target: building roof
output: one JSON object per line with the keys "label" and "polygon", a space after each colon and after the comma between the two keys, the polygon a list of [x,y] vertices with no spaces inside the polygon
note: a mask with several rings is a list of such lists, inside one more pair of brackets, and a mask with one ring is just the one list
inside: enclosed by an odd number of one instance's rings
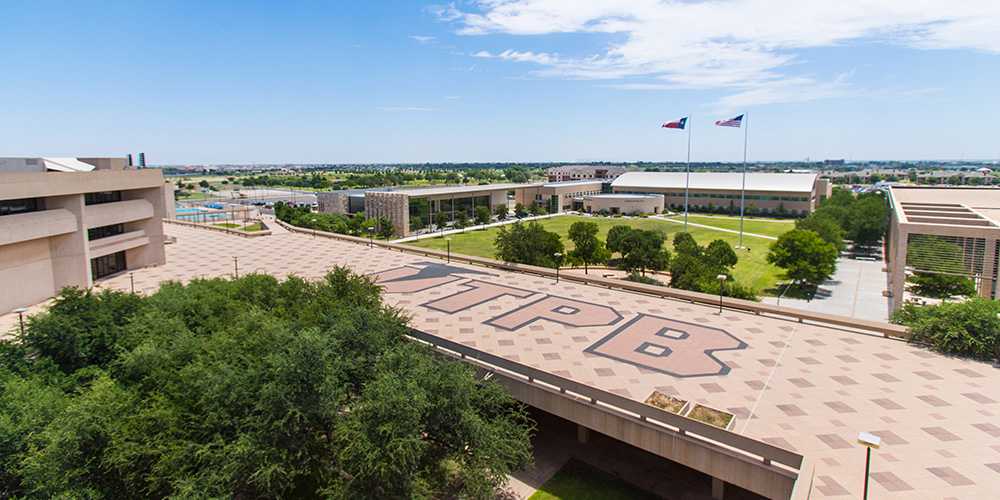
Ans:
{"label": "building roof", "polygon": [[88,172],[94,170],[96,166],[82,162],[74,158],[42,158],[43,161],[47,170],[65,172]]}
{"label": "building roof", "polygon": [[907,221],[910,217],[910,212],[925,210],[935,205],[962,207],[975,212],[991,222],[993,226],[1000,226],[1000,188],[992,187],[954,187],[948,188],[938,187],[892,186],[890,190],[891,196],[899,202]]}
{"label": "building roof", "polygon": [[609,179],[601,179],[595,178],[593,179],[588,179],[557,182],[553,182],[538,184],[531,184],[523,187],[559,187],[592,184],[601,184],[607,181]]}
{"label": "building roof", "polygon": [[[811,192],[819,174],[785,173],[746,173],[746,191]],[[645,188],[668,189],[683,189],[685,185],[686,172],[627,172],[612,182],[613,189],[640,190]],[[690,189],[711,190],[741,190],[744,175],[739,172],[696,172],[690,174]]]}
{"label": "building roof", "polygon": [[505,183],[503,184],[473,185],[424,188],[414,189],[400,190],[396,192],[407,193],[410,197],[421,197],[454,194],[458,194],[475,193],[487,191],[508,190],[532,186],[534,184],[515,184]]}
{"label": "building roof", "polygon": [[600,194],[586,195],[582,198],[595,198],[618,199],[630,199],[653,198],[662,198],[665,196],[661,194]]}

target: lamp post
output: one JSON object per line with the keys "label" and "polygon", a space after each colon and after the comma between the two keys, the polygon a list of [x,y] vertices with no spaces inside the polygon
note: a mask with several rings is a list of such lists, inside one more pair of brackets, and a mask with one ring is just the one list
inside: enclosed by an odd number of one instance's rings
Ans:
{"label": "lamp post", "polygon": [[373,243],[374,227],[369,226],[367,229],[369,233],[370,239],[370,248],[373,248]]}
{"label": "lamp post", "polygon": [[719,281],[720,285],[719,309],[719,314],[721,314],[723,309],[723,284],[727,277],[726,275],[722,274],[716,276]]}
{"label": "lamp post", "polygon": [[447,263],[450,263],[450,243],[452,239],[450,238],[446,238],[447,250]]}
{"label": "lamp post", "polygon": [[20,331],[23,338],[24,332],[24,328],[23,313],[27,311],[27,309],[22,307],[21,308],[17,308],[12,311],[16,312],[19,316]]}
{"label": "lamp post", "polygon": [[313,218],[312,220],[311,218],[313,233],[313,237],[315,240],[316,234],[316,225],[317,219]]}
{"label": "lamp post", "polygon": [[238,278],[238,257],[240,257],[236,254],[233,254],[232,256],[234,260],[234,274],[235,278]]}
{"label": "lamp post", "polygon": [[783,296],[788,290],[788,289],[792,283],[790,282],[786,284],[777,281],[776,286],[780,287],[785,286],[784,290],[780,293],[776,303],[777,306],[780,306],[780,300]]}
{"label": "lamp post", "polygon": [[130,277],[131,293],[135,295],[134,282],[134,275],[135,271],[128,271],[129,277]]}
{"label": "lamp post", "polygon": [[562,253],[558,252],[557,252],[552,255],[555,257],[556,261],[556,283],[560,282],[559,281],[559,275]]}
{"label": "lamp post", "polygon": [[870,467],[871,450],[880,448],[881,439],[878,437],[861,431],[858,436],[857,442],[867,447],[866,456],[866,460],[865,475],[863,500],[867,500],[868,490],[868,482]]}

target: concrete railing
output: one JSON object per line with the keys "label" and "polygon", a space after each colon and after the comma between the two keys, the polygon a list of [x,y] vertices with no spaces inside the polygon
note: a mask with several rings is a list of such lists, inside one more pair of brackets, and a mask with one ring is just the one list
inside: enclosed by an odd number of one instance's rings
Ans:
{"label": "concrete railing", "polygon": [[196,227],[206,229],[233,234],[245,237],[257,237],[270,235],[271,231],[266,229],[259,231],[245,231],[233,228],[222,227],[211,224],[202,224],[183,220],[171,219],[163,219],[164,222],[169,223],[192,227]]}
{"label": "concrete railing", "polygon": [[[787,317],[794,319],[844,327],[878,333],[885,337],[896,337],[909,338],[910,334],[904,326],[869,320],[786,307],[727,297],[723,297],[722,304],[724,308],[740,310],[757,314],[768,314]],[[316,235],[358,243],[369,244],[392,250],[442,258],[484,266],[534,274],[554,278],[556,274],[556,269],[500,261],[498,260],[417,247],[334,233],[315,231]],[[560,279],[641,293],[699,303],[718,305],[720,301],[719,296],[660,286],[644,284],[617,279],[560,272]],[[291,231],[313,235],[313,230],[292,226],[281,221],[276,221]]]}
{"label": "concrete railing", "polygon": [[770,444],[735,433],[606,391],[599,389],[538,369],[446,339],[422,332],[413,330],[409,335],[436,348],[443,348],[456,354],[464,360],[473,359],[480,363],[522,376],[529,383],[541,382],[555,387],[562,393],[570,393],[590,399],[592,405],[602,403],[612,408],[635,414],[640,421],[664,424],[670,430],[696,439],[701,438],[759,458],[766,465],[778,463],[799,471],[803,460],[803,456]]}

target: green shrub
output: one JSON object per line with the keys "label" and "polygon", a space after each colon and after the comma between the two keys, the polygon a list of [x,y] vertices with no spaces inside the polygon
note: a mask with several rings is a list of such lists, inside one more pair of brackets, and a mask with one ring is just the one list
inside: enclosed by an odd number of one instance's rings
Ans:
{"label": "green shrub", "polygon": [[1000,356],[1000,303],[976,296],[970,301],[921,306],[910,302],[892,316],[892,322],[908,326],[912,335],[909,341],[927,343],[945,352],[985,360],[992,360]]}

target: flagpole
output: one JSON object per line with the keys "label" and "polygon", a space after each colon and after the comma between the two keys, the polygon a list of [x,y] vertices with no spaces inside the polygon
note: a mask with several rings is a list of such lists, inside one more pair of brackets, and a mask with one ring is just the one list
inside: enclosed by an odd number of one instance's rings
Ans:
{"label": "flagpole", "polygon": [[744,215],[745,195],[745,187],[747,163],[747,148],[748,126],[748,112],[744,112],[743,121],[745,125],[744,153],[741,198],[741,205],[740,210],[741,214],[740,227],[740,239],[738,248],[743,248]]}
{"label": "flagpole", "polygon": [[688,116],[687,124],[689,135],[688,139],[687,156],[686,184],[685,189],[685,204],[684,208],[685,212],[685,220],[684,231],[687,232],[688,226],[688,216],[689,206],[688,202],[689,190],[690,166],[691,133],[691,115]]}

